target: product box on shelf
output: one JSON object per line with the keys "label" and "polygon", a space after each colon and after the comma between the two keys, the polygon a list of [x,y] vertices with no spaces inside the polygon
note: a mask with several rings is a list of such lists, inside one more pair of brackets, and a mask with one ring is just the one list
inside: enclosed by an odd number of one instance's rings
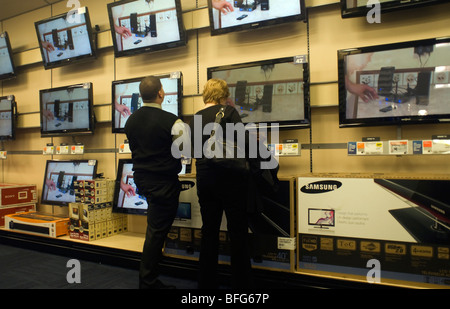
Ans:
{"label": "product box on shelf", "polygon": [[13,205],[27,204],[32,203],[36,204],[38,202],[37,197],[37,189],[36,185],[26,184],[16,184],[0,183],[0,207],[7,207]]}
{"label": "product box on shelf", "polygon": [[356,174],[317,174],[301,176],[297,179],[298,271],[302,273],[341,277],[373,282],[372,272],[374,260],[381,265],[377,280],[381,283],[419,286],[426,287],[449,287],[450,276],[450,201],[448,193],[450,189],[450,177],[446,176],[421,175],[409,176],[381,174],[372,175]]}
{"label": "product box on shelf", "polygon": [[80,203],[97,204],[109,203],[113,201],[114,193],[114,189],[115,181],[110,179],[97,179],[93,180],[79,180],[74,183],[75,201]]}
{"label": "product box on shelf", "polygon": [[12,230],[42,236],[46,236],[54,238],[61,236],[67,235],[69,231],[69,217],[55,215],[36,212],[27,212],[8,215],[5,216],[5,229]]}
{"label": "product box on shelf", "polygon": [[5,224],[5,216],[7,215],[21,213],[25,212],[34,211],[36,210],[36,204],[32,203],[28,204],[25,204],[12,206],[6,207],[8,206],[2,207],[0,209],[0,226],[4,226]]}
{"label": "product box on shelf", "polygon": [[112,204],[110,203],[95,204],[87,203],[69,203],[69,215],[71,222],[69,230],[70,230],[69,235],[71,239],[78,239],[86,241],[90,241],[97,240],[119,234],[127,231],[127,217],[123,214],[117,214],[112,212]]}

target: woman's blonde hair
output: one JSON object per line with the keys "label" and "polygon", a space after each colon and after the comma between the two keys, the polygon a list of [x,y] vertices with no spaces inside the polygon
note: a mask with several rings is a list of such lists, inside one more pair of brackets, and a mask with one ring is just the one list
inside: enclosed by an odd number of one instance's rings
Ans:
{"label": "woman's blonde hair", "polygon": [[230,95],[229,89],[227,84],[224,80],[218,79],[213,79],[215,78],[208,80],[204,87],[203,94],[203,99],[204,103],[214,102],[217,103],[221,103],[222,98],[223,99],[227,99]]}

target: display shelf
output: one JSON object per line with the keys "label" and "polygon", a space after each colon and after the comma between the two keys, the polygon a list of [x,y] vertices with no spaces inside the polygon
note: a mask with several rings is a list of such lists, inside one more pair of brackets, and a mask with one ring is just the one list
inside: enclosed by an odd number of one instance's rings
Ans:
{"label": "display shelf", "polygon": [[66,240],[72,241],[78,243],[87,244],[91,244],[97,246],[108,248],[112,248],[134,252],[141,253],[142,249],[145,239],[145,235],[140,233],[127,232],[119,234],[113,236],[87,242],[82,240],[72,239],[68,236],[62,236],[61,239]]}

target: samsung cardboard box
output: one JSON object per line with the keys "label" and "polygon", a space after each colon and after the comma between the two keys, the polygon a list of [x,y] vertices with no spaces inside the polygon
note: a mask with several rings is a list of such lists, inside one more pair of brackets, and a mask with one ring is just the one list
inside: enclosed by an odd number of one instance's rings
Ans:
{"label": "samsung cardboard box", "polygon": [[450,179],[383,177],[339,177],[332,175],[328,176],[315,176],[297,178],[298,248],[298,268],[299,272],[358,279],[365,281],[370,270],[367,266],[372,261],[379,263],[381,270],[379,279],[381,283],[417,286],[450,286],[450,194]]}

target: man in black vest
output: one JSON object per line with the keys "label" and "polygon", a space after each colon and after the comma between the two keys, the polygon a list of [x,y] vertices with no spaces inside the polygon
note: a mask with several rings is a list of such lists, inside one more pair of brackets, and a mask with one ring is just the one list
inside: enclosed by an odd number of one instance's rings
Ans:
{"label": "man in black vest", "polygon": [[176,158],[172,155],[171,148],[173,141],[178,136],[172,136],[172,130],[179,132],[184,124],[177,116],[161,109],[161,105],[164,100],[165,93],[159,78],[152,76],[142,79],[140,86],[140,91],[143,102],[143,106],[132,114],[126,122],[125,129],[132,155],[134,178],[135,183],[140,194],[146,197],[148,205],[146,238],[144,243],[139,276],[139,288],[175,288],[163,284],[158,278],[158,266],[161,258],[163,245],[169,230],[175,218],[178,206],[181,186],[177,175],[181,170],[181,160]]}

